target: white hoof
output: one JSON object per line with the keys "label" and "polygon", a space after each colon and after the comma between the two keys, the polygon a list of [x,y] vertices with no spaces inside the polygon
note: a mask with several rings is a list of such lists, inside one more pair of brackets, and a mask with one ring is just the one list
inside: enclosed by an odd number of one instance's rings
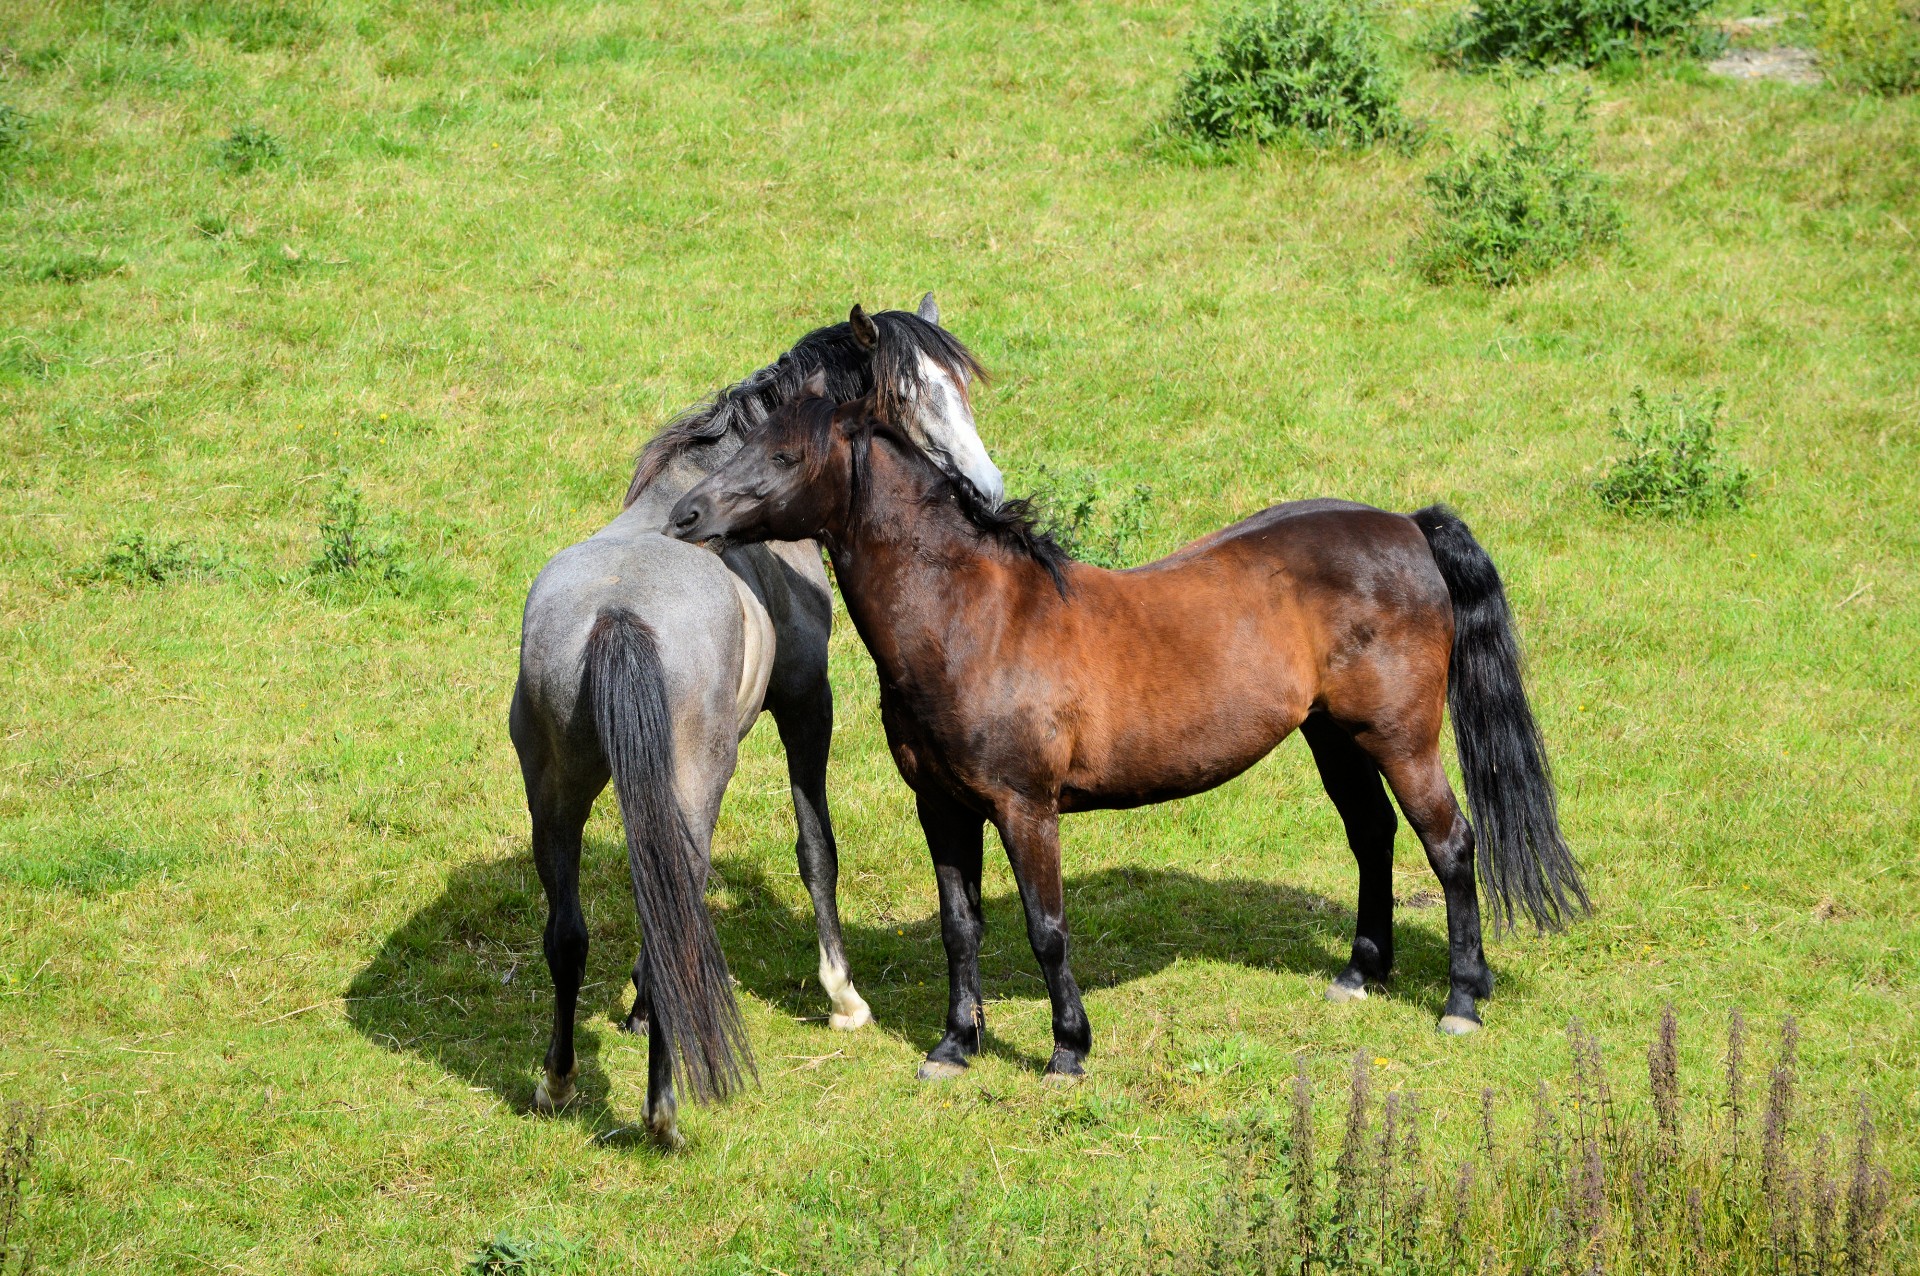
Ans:
{"label": "white hoof", "polygon": [[1356,988],[1347,986],[1338,982],[1328,984],[1325,995],[1328,1002],[1338,1004],[1356,1003],[1366,1000],[1368,995],[1364,986]]}
{"label": "white hoof", "polygon": [[571,1074],[563,1078],[543,1077],[537,1084],[533,1099],[534,1111],[550,1114],[559,1111],[574,1099],[577,1093]]}
{"label": "white hoof", "polygon": [[677,1124],[677,1111],[673,1104],[662,1104],[658,1109],[647,1115],[646,1122],[651,1136],[657,1145],[668,1151],[677,1151],[685,1147],[686,1141]]}
{"label": "white hoof", "polygon": [[846,1032],[856,1031],[871,1022],[872,1016],[869,1006],[859,995],[849,990],[848,995],[838,1002],[827,1020],[831,1030]]}
{"label": "white hoof", "polygon": [[1468,1017],[1450,1014],[1442,1017],[1438,1023],[1438,1031],[1445,1035],[1456,1036],[1463,1036],[1479,1030],[1482,1026],[1480,1022]]}
{"label": "white hoof", "polygon": [[945,1061],[928,1059],[921,1062],[916,1077],[924,1082],[949,1080],[963,1075],[967,1070],[966,1065]]}

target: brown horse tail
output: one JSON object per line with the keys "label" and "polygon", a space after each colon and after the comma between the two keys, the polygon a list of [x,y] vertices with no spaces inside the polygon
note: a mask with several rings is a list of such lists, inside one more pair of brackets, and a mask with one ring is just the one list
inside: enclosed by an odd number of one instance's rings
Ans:
{"label": "brown horse tail", "polygon": [[1495,564],[1462,520],[1447,507],[1435,505],[1411,515],[1427,541],[1452,600],[1455,627],[1447,695],[1468,799],[1477,828],[1480,873],[1496,924],[1513,925],[1516,900],[1540,929],[1558,929],[1568,917],[1591,910],[1589,898],[1559,825],[1556,798],[1544,744],[1524,690],[1513,620]]}
{"label": "brown horse tail", "polygon": [[676,1074],[695,1098],[722,1098],[742,1083],[742,1063],[752,1071],[750,1049],[718,938],[703,899],[705,868],[673,789],[673,721],[656,636],[648,625],[628,610],[613,608],[600,613],[589,632],[585,653],[585,681],[596,733],[615,788],[626,832],[634,894],[645,941],[654,1032],[665,1032]]}

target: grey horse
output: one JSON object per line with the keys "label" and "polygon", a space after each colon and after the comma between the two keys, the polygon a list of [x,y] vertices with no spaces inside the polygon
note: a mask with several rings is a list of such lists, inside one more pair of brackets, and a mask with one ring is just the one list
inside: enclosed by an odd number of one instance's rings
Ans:
{"label": "grey horse", "polygon": [[968,392],[980,366],[943,328],[930,293],[915,312],[853,310],[848,321],[812,331],[778,360],[671,422],[643,451],[620,516],[594,536],[555,555],[532,585],[524,613],[520,669],[509,718],[531,815],[533,857],[549,904],[543,945],[556,993],[552,1033],[533,1107],[556,1111],[575,1096],[574,1022],[589,943],[578,892],[582,831],[593,803],[611,778],[625,825],[631,875],[644,943],[632,970],[636,996],[626,1027],[651,1034],[645,1123],[658,1142],[678,1147],[675,1075],[696,1098],[723,1097],[739,1084],[752,1056],[704,895],[712,833],[742,739],[764,709],[773,714],[786,754],[796,819],[798,868],[816,909],[820,980],[832,1002],[831,1027],[853,1031],[872,1017],[850,979],[836,907],[837,851],[824,791],[833,712],[826,665],[832,601],[818,546],[813,542],[757,544],[717,555],[662,535],[667,513],[683,493],[729,458],[771,410],[808,388],[843,402],[874,392],[897,402],[915,441],[930,457],[998,503],[1004,484],[975,431]]}

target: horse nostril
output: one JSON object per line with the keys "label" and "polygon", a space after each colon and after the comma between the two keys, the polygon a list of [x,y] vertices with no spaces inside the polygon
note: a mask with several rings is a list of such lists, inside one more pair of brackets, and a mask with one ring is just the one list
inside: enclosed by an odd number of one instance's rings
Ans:
{"label": "horse nostril", "polygon": [[699,520],[699,513],[697,509],[689,508],[681,513],[675,520],[674,525],[675,530],[680,531],[690,530]]}

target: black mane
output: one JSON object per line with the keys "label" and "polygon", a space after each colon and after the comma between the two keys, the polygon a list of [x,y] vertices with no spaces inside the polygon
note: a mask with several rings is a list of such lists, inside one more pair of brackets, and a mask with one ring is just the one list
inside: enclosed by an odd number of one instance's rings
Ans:
{"label": "black mane", "polygon": [[[1063,599],[1067,594],[1065,566],[1074,560],[1041,525],[1041,513],[1028,498],[1018,498],[995,505],[964,477],[952,475],[934,463],[888,421],[871,410],[863,410],[860,430],[852,441],[850,505],[858,518],[868,486],[868,455],[873,439],[882,436],[933,474],[934,481],[922,498],[923,505],[932,506],[951,500],[974,530],[988,541],[1031,559],[1046,570]],[[812,424],[816,432],[831,428],[832,410],[820,411]],[[824,440],[819,440],[812,452],[822,456]]]}
{"label": "black mane", "polygon": [[758,428],[772,410],[792,400],[813,372],[825,372],[827,398],[837,404],[872,395],[877,409],[892,419],[905,397],[916,393],[924,382],[919,361],[923,353],[962,382],[985,379],[985,371],[964,345],[943,328],[908,311],[890,310],[871,315],[880,335],[871,351],[856,340],[849,321],[814,329],[774,362],[675,417],[643,447],[622,506],[630,505],[673,461],[691,449],[717,442],[730,434],[744,438]]}

